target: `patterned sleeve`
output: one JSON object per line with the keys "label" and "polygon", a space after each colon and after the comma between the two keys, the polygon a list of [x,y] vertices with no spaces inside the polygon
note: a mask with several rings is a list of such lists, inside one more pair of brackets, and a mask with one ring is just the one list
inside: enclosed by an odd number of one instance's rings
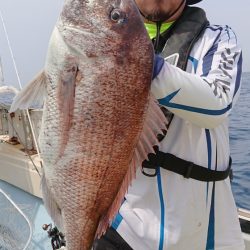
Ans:
{"label": "patterned sleeve", "polygon": [[[211,26],[196,45],[197,51],[206,51],[204,55],[200,52],[201,58],[194,58],[197,62],[196,69],[196,73],[189,73],[185,72],[180,69],[165,62],[162,69],[156,78],[153,80],[151,89],[153,94],[158,100],[160,104],[165,106],[176,115],[201,127],[209,128],[213,128],[219,125],[226,119],[239,95],[240,87],[240,82],[242,67],[242,55],[241,50],[237,44],[237,40],[233,31],[227,26]],[[207,44],[211,44],[209,48],[206,48]]]}

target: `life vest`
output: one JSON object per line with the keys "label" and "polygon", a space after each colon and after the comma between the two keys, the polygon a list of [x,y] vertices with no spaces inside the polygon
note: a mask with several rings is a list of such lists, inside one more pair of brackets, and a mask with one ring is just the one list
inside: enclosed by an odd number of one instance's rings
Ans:
{"label": "life vest", "polygon": [[182,14],[171,26],[167,31],[163,32],[160,36],[160,41],[157,50],[161,51],[160,55],[164,58],[170,63],[184,70],[186,70],[187,63],[189,55],[195,43],[203,33],[205,29],[209,24],[209,22],[206,17],[205,11],[197,7],[192,7],[186,6]]}

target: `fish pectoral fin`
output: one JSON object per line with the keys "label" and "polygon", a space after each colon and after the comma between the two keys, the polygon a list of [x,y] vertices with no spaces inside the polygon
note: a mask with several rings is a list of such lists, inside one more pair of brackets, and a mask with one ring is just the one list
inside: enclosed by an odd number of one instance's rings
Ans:
{"label": "fish pectoral fin", "polygon": [[129,168],[125,176],[115,199],[108,211],[106,215],[102,218],[100,222],[96,233],[96,237],[100,238],[99,237],[104,234],[107,228],[112,222],[118,211],[121,205],[128,188],[132,181],[136,176],[136,172],[139,166],[141,166],[143,161],[148,159],[148,153],[155,153],[154,146],[159,145],[159,141],[157,137],[160,134],[164,135],[164,131],[167,131],[167,127],[169,123],[168,119],[166,118],[158,104],[158,102],[151,94],[150,97],[148,109],[146,115],[144,122],[143,128],[138,141],[132,158],[130,164]]}
{"label": "fish pectoral fin", "polygon": [[37,76],[20,91],[15,97],[11,106],[10,111],[10,112],[14,112],[18,109],[27,109],[33,106],[37,107],[41,107],[43,103],[46,92],[46,85],[47,79],[46,75],[44,71],[41,71]]}
{"label": "fish pectoral fin", "polygon": [[60,143],[59,156],[62,156],[64,152],[66,146],[69,139],[69,131],[72,125],[73,118],[74,114],[75,96],[75,92],[77,83],[79,79],[77,79],[79,72],[77,65],[74,58],[68,58],[67,60],[67,64],[62,72],[58,81],[58,91],[57,96],[58,101],[59,113],[60,125],[62,129],[62,135]]}

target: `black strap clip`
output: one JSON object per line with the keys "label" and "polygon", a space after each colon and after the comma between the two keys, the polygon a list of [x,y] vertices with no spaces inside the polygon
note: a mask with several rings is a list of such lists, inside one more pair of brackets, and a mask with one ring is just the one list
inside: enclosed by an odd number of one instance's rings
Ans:
{"label": "black strap clip", "polygon": [[154,170],[154,173],[150,174],[152,173],[149,173],[145,172],[143,166],[142,168],[142,174],[143,174],[148,177],[155,177],[157,174],[157,169],[155,168],[149,168],[152,169]]}
{"label": "black strap clip", "polygon": [[[159,158],[155,153],[151,153],[149,154],[148,155],[148,160],[144,160],[142,163],[142,174],[143,174],[148,177],[153,177],[157,176],[157,168],[161,165],[159,159]],[[158,150],[158,149],[156,146],[155,149],[156,153]],[[144,170],[147,169],[147,171]]]}

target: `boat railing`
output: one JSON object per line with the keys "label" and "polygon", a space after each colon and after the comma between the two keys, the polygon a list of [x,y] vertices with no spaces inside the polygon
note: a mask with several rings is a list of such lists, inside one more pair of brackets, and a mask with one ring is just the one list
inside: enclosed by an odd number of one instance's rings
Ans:
{"label": "boat railing", "polygon": [[34,131],[35,138],[32,133],[31,126],[27,116],[27,112],[19,110],[13,113],[9,113],[8,109],[2,105],[0,105],[0,133],[1,139],[9,143],[14,145],[21,144],[26,152],[30,154],[35,154],[36,152],[35,140],[36,140],[37,142],[41,124],[42,110],[38,109],[32,109],[28,110],[31,120]]}

